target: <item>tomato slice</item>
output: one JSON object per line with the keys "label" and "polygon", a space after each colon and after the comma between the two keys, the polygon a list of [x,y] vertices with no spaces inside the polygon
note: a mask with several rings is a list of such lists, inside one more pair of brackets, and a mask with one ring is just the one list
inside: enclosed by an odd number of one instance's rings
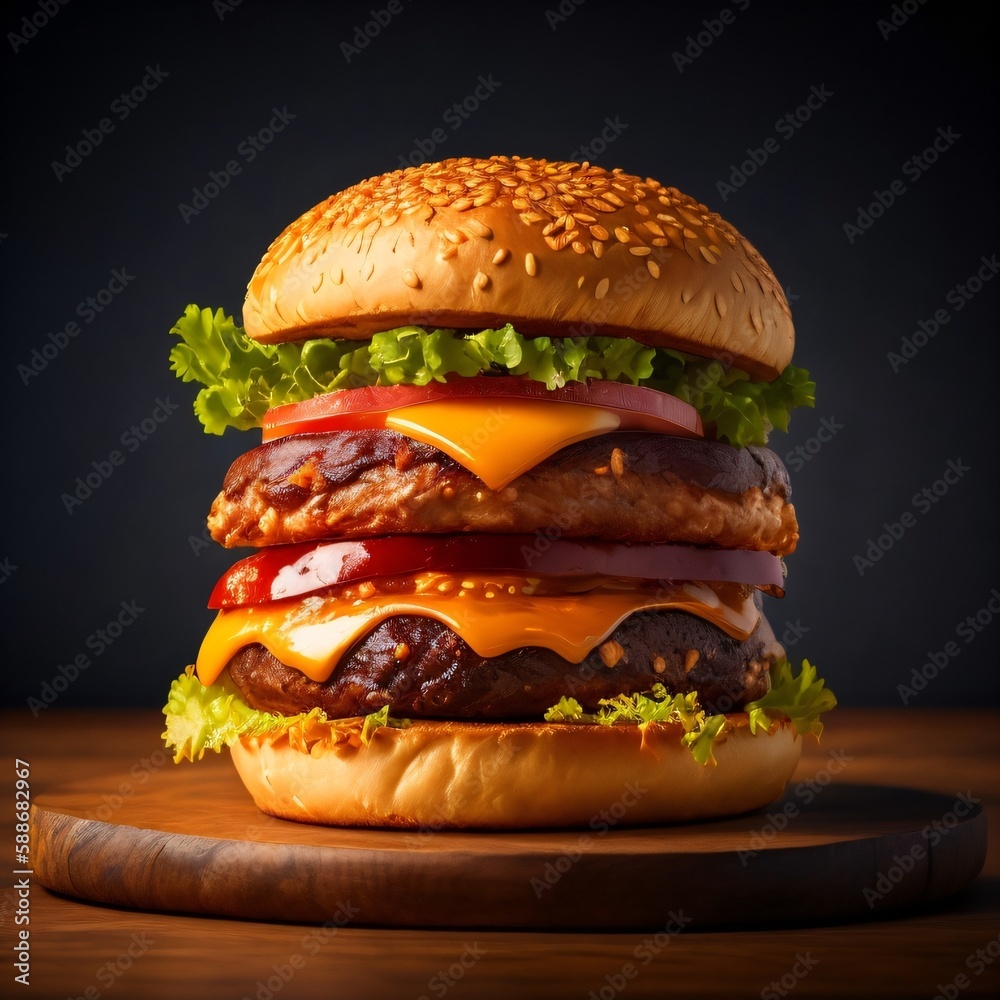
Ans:
{"label": "tomato slice", "polygon": [[783,584],[781,560],[767,552],[713,549],[667,544],[632,544],[548,538],[525,534],[501,535],[470,534],[466,535],[406,535],[347,541],[302,543],[265,549],[235,564],[216,584],[209,601],[209,608],[237,607],[304,595],[329,587],[376,577],[431,571],[454,572],[511,572],[531,577],[554,576],[569,577],[599,575],[629,579],[744,583],[781,595]]}
{"label": "tomato slice", "polygon": [[701,417],[691,405],[671,395],[652,389],[623,383],[595,380],[585,383],[571,383],[550,391],[542,383],[520,376],[473,376],[445,383],[433,382],[423,386],[376,386],[334,391],[300,402],[280,405],[269,410],[263,418],[263,440],[268,441],[293,434],[334,430],[384,427],[386,415],[396,409],[421,403],[476,398],[496,403],[505,399],[532,399],[589,405],[610,410],[620,418],[619,430],[643,430],[688,437],[704,437]]}

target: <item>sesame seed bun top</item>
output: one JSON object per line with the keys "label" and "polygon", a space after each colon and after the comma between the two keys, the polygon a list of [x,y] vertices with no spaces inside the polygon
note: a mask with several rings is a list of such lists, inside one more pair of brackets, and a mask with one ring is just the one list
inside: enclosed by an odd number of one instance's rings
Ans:
{"label": "sesame seed bun top", "polygon": [[719,358],[762,378],[775,378],[792,358],[794,331],[786,298],[770,267],[734,227],[693,199],[655,181],[586,164],[498,156],[487,159],[464,157],[395,171],[366,180],[326,199],[291,224],[271,245],[249,282],[243,317],[248,335],[265,344],[322,337],[366,339],[376,332],[407,324],[479,329],[511,322],[521,334],[560,336],[622,335],[653,345]]}

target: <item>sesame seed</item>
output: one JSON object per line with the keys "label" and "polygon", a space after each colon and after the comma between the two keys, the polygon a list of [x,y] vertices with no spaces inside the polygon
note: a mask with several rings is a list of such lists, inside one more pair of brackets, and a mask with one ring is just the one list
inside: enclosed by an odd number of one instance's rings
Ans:
{"label": "sesame seed", "polygon": [[486,289],[490,282],[489,278],[483,271],[477,271],[477,272],[473,280],[473,285],[477,290],[481,291]]}
{"label": "sesame seed", "polygon": [[331,279],[334,285],[338,285],[342,284],[344,277],[344,273],[342,268],[338,267],[333,271],[331,271]]}
{"label": "sesame seed", "polygon": [[473,206],[473,199],[467,196],[463,196],[455,200],[452,204],[452,208],[457,211],[465,211]]}
{"label": "sesame seed", "polygon": [[715,305],[720,317],[724,317],[727,314],[728,308],[727,304],[720,294],[716,291],[714,298]]}
{"label": "sesame seed", "polygon": [[617,227],[614,231],[615,237],[622,243],[627,243],[630,239],[630,235],[626,229],[622,227]]}
{"label": "sesame seed", "polygon": [[440,252],[438,256],[440,260],[444,261],[452,259],[456,257],[458,253],[458,248],[454,245],[448,245]]}
{"label": "sesame seed", "polygon": [[459,231],[445,230],[444,235],[446,239],[455,244],[459,244],[464,243],[467,239],[464,233]]}
{"label": "sesame seed", "polygon": [[598,283],[595,289],[595,298],[599,300],[603,299],[606,295],[610,286],[610,279],[604,276]]}
{"label": "sesame seed", "polygon": [[395,660],[400,661],[406,660],[410,654],[409,646],[404,642],[400,642],[395,647],[393,655]]}
{"label": "sesame seed", "polygon": [[[585,282],[585,276],[581,275],[577,281],[577,288],[581,289]],[[575,248],[577,244],[574,244],[574,250]]]}
{"label": "sesame seed", "polygon": [[630,254],[637,256],[645,256],[651,253],[650,248],[645,246],[637,246],[629,248]]}
{"label": "sesame seed", "polygon": [[658,264],[653,260],[647,260],[646,265],[650,275],[654,278],[659,278],[660,274],[660,269]]}
{"label": "sesame seed", "polygon": [[745,290],[742,280],[737,272],[733,271],[730,274],[731,283],[736,291],[742,294]]}
{"label": "sesame seed", "polygon": [[606,240],[610,238],[610,235],[607,229],[599,225],[591,225],[589,231],[594,238],[600,240]]}
{"label": "sesame seed", "polygon": [[712,254],[708,248],[704,246],[699,246],[699,250],[706,261],[711,264],[715,264],[717,261],[716,257]]}
{"label": "sesame seed", "polygon": [[401,276],[404,283],[408,286],[415,289],[419,288],[421,284],[419,277],[412,269],[406,269]]}
{"label": "sesame seed", "polygon": [[624,473],[624,454],[619,448],[615,447],[612,452],[611,461],[611,468],[613,473],[616,478],[620,478]]}
{"label": "sesame seed", "polygon": [[363,275],[364,280],[369,280],[374,272],[374,262],[369,262],[364,270]]}
{"label": "sesame seed", "polygon": [[604,250],[604,245],[601,241],[597,241],[592,244],[592,248],[596,259],[598,259],[602,257]]}
{"label": "sesame seed", "polygon": [[587,248],[585,244],[575,239],[572,243],[573,250],[579,254],[584,254],[587,252]]}
{"label": "sesame seed", "polygon": [[684,668],[686,673],[691,671],[697,663],[700,656],[698,649],[688,649],[685,655]]}
{"label": "sesame seed", "polygon": [[509,250],[505,248],[501,248],[496,251],[491,261],[496,265],[502,264],[509,256]]}
{"label": "sesame seed", "polygon": [[473,218],[466,222],[466,228],[475,235],[488,240],[493,238],[493,230],[478,219]]}
{"label": "sesame seed", "polygon": [[653,661],[653,669],[656,673],[661,674],[665,672],[666,668],[666,660],[661,656],[657,656]]}
{"label": "sesame seed", "polygon": [[534,277],[537,273],[537,265],[535,257],[532,253],[529,252],[525,254],[524,264],[527,275]]}

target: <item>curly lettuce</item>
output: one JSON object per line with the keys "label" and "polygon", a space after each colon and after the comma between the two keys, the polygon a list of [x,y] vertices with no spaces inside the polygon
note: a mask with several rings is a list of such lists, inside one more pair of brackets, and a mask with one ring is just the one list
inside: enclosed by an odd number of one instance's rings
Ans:
{"label": "curly lettuce", "polygon": [[318,708],[291,716],[278,715],[250,708],[242,699],[239,690],[225,672],[214,685],[203,686],[190,666],[173,682],[163,710],[167,727],[162,735],[167,749],[174,749],[174,762],[200,760],[208,749],[218,753],[243,737],[287,737],[293,746],[305,752],[318,742],[335,746],[367,746],[381,727],[407,728],[409,720],[391,718],[386,707],[363,718],[331,720]]}
{"label": "curly lettuce", "polygon": [[709,435],[734,445],[765,444],[771,428],[786,430],[791,409],[814,405],[815,386],[805,371],[789,365],[774,382],[756,381],[740,369],[673,350],[656,349],[622,337],[525,338],[510,325],[476,332],[406,326],[379,333],[366,342],[320,339],[273,345],[255,343],[225,312],[189,305],[170,332],[180,338],[170,352],[171,370],[183,380],[202,384],[193,408],[207,433],[222,434],[228,426],[243,430],[260,426],[264,413],[274,405],[302,401],[330,391],[373,385],[419,384],[484,374],[522,375],[554,389],[576,380],[603,379],[646,386],[675,395],[694,406],[700,413]]}
{"label": "curly lettuce", "polygon": [[[563,697],[545,713],[545,721],[601,725],[666,723],[680,726],[685,731],[681,741],[691,752],[697,763],[715,765],[714,744],[734,727],[724,714],[709,715],[699,706],[697,692],[669,696],[662,684],[655,684],[648,693],[634,693],[601,700],[597,712],[587,714],[574,698]],[[790,663],[784,658],[771,669],[772,687],[765,696],[745,706],[752,734],[769,733],[779,722],[790,721],[799,734],[811,733],[819,738],[824,728],[818,717],[836,706],[836,698],[817,674],[816,668],[804,659],[799,675],[793,675]]]}
{"label": "curly lettuce", "polygon": [[[317,743],[335,747],[367,747],[381,728],[407,728],[412,721],[391,716],[388,705],[364,718],[330,719],[319,708],[287,717],[248,707],[226,671],[214,685],[203,686],[190,666],[172,683],[164,714],[167,722],[163,737],[166,747],[173,750],[175,762],[201,759],[207,750],[218,752],[243,737],[287,737],[292,746],[306,753]],[[708,715],[699,704],[697,692],[669,695],[663,684],[654,684],[650,691],[601,699],[597,712],[585,713],[576,699],[564,696],[543,715],[547,722],[601,725],[631,724],[643,727],[655,722],[676,725],[684,731],[681,740],[698,764],[715,765],[714,745],[734,727],[725,714]],[[772,667],[772,688],[765,696],[745,706],[752,735],[770,732],[779,723],[790,720],[799,734],[811,733],[819,738],[823,729],[818,717],[836,706],[836,698],[806,659],[797,676],[786,659]]]}

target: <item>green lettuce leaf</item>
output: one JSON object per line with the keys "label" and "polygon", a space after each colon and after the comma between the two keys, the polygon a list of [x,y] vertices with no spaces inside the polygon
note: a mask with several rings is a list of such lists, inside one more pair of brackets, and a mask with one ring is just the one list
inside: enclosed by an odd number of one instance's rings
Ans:
{"label": "green lettuce leaf", "polygon": [[278,715],[250,708],[242,699],[238,689],[225,672],[214,685],[203,686],[194,674],[193,667],[188,667],[184,674],[173,681],[164,711],[166,726],[163,736],[167,748],[174,749],[174,761],[201,759],[207,749],[219,752],[242,737],[287,735],[292,744],[304,750],[317,741],[356,746],[369,744],[379,727],[406,728],[410,721],[390,718],[387,707],[362,719],[331,720],[319,709],[291,716]]}
{"label": "green lettuce leaf", "polygon": [[793,677],[791,667],[786,659],[774,666],[771,672],[771,689],[761,698],[746,706],[752,732],[768,731],[776,721],[786,718],[792,722],[800,734],[811,733],[819,738],[824,729],[818,717],[824,712],[829,711],[836,706],[837,701],[833,693],[825,687],[825,681],[817,676],[817,669],[804,659],[800,674]]}
{"label": "green lettuce leaf", "polygon": [[[685,730],[681,740],[699,764],[715,764],[713,744],[732,729],[732,724],[724,714],[709,716],[699,707],[697,692],[669,696],[662,684],[655,684],[648,693],[637,693],[601,700],[596,713],[586,713],[575,699],[564,697],[544,714],[547,722],[610,725],[628,723],[644,726],[656,722],[679,725]],[[746,706],[751,734],[769,733],[775,724],[785,719],[791,721],[799,734],[811,733],[818,738],[824,730],[818,716],[836,706],[836,699],[817,676],[816,668],[804,659],[800,674],[793,676],[791,666],[786,658],[771,667],[772,688],[765,696]]]}
{"label": "green lettuce leaf", "polygon": [[180,338],[170,352],[171,369],[183,380],[202,383],[193,409],[208,433],[221,434],[228,426],[243,430],[260,426],[264,413],[272,406],[305,400],[321,393],[370,385],[420,384],[487,373],[523,375],[554,389],[573,381],[604,379],[648,386],[677,396],[693,405],[700,413],[710,435],[734,445],[765,444],[771,428],[787,429],[790,409],[814,404],[815,386],[804,370],[790,366],[773,382],[758,382],[738,369],[676,351],[648,347],[630,339],[597,336],[573,338],[523,337],[511,325],[474,332],[406,326],[376,334],[368,341],[315,340],[275,345],[260,344],[249,339],[229,315],[190,304],[170,332]]}

